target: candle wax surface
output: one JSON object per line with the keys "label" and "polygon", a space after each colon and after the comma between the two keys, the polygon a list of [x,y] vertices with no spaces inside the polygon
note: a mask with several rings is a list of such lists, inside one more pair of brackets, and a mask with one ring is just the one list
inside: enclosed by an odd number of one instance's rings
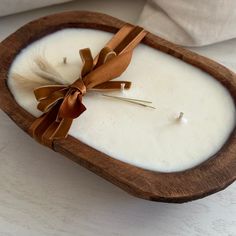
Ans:
{"label": "candle wax surface", "polygon": [[[107,94],[151,101],[156,110],[102,96],[99,92],[88,92],[83,98],[83,102],[87,109],[81,116],[74,120],[69,134],[92,147],[109,155],[114,158],[139,167],[155,171],[166,172],[181,171],[195,166],[203,162],[217,152],[224,144],[235,126],[235,108],[233,100],[229,93],[221,84],[208,74],[176,58],[144,45],[140,44],[134,51],[131,63],[125,72],[117,80],[133,81],[131,89],[124,91],[108,92]],[[33,95],[34,81],[40,81],[39,77],[33,72],[33,60],[39,56],[45,58],[62,74],[65,84],[70,84],[79,77],[82,64],[79,53],[80,49],[89,47],[95,57],[113,35],[106,32],[88,29],[64,29],[47,36],[33,43],[27,47],[16,57],[9,72],[8,85],[17,102],[26,110],[37,117],[41,114],[37,109],[37,103]],[[17,73],[27,78],[24,83],[14,79],[13,73]],[[178,119],[180,112],[184,112],[184,118],[188,122],[180,122]],[[67,57],[67,64],[63,64],[63,57]]]}

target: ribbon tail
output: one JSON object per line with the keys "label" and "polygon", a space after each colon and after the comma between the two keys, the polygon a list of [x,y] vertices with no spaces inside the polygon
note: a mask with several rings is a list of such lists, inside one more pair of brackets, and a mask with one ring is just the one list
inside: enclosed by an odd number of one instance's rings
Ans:
{"label": "ribbon tail", "polygon": [[106,45],[108,47],[112,49],[113,50],[121,43],[124,38],[125,37],[129,34],[130,34],[134,27],[133,25],[126,23],[128,24],[126,24],[120,29],[119,30],[111,39]]}
{"label": "ribbon tail", "polygon": [[50,126],[46,129],[42,136],[42,140],[43,144],[49,147],[52,147],[53,145],[53,141],[56,140],[66,138],[68,134],[70,128],[73,121],[73,119],[63,119],[60,121],[53,121]]}
{"label": "ribbon tail", "polygon": [[[83,113],[86,109],[80,100],[81,99],[78,95],[73,97],[67,96],[63,102],[59,102],[49,110],[49,111],[38,118],[33,122],[29,129],[29,132],[33,138],[37,140],[38,142],[51,148],[53,145],[53,140],[59,139],[66,138],[74,118],[78,116]],[[66,104],[68,108],[68,101],[70,104],[70,97],[74,105],[71,106],[69,110],[64,110],[62,104]],[[64,115],[68,116],[70,117],[64,117]],[[61,112],[64,111],[65,114]]]}
{"label": "ribbon tail", "polygon": [[[44,135],[47,130],[55,120],[55,116],[56,116],[53,110],[55,109],[53,109],[48,112],[44,114],[35,120],[32,124],[29,129],[29,133],[30,133],[32,137],[40,143],[42,144],[46,144],[44,139],[43,138]],[[47,146],[51,147],[51,143],[50,145],[48,141],[47,143]]]}
{"label": "ribbon tail", "polygon": [[68,133],[73,121],[74,120],[70,118],[66,118],[61,120],[59,125],[55,131],[53,135],[53,139],[62,139],[67,137]]}
{"label": "ribbon tail", "polygon": [[126,37],[114,48],[114,52],[115,50],[116,54],[120,54],[125,52],[128,51],[133,51],[133,50],[142,40],[146,35],[148,33],[142,27],[136,26],[126,35]]}

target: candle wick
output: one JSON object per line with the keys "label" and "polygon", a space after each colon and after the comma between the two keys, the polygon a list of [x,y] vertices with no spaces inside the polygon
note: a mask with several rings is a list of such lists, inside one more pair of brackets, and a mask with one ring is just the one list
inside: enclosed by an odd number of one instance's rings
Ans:
{"label": "candle wick", "polygon": [[179,120],[183,119],[184,113],[182,112],[181,111],[178,118]]}
{"label": "candle wick", "polygon": [[67,57],[63,57],[63,64],[67,64]]}

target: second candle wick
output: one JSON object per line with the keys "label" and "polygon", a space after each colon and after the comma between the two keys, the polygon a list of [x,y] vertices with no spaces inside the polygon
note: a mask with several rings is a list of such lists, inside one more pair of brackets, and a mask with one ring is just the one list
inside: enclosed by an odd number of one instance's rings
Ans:
{"label": "second candle wick", "polygon": [[180,112],[178,117],[177,120],[182,123],[186,123],[189,121],[184,117],[184,113],[182,112]]}
{"label": "second candle wick", "polygon": [[63,64],[67,64],[67,57],[63,57]]}

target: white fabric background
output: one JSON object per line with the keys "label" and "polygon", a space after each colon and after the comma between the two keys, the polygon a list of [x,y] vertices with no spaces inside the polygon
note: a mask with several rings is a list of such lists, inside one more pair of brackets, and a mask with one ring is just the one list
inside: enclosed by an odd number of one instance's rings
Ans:
{"label": "white fabric background", "polygon": [[181,45],[188,46],[200,46],[214,43],[234,38],[236,37],[236,0],[176,0],[172,1],[160,0],[148,0],[140,18],[139,24],[143,26],[150,31],[159,35],[164,38]]}

